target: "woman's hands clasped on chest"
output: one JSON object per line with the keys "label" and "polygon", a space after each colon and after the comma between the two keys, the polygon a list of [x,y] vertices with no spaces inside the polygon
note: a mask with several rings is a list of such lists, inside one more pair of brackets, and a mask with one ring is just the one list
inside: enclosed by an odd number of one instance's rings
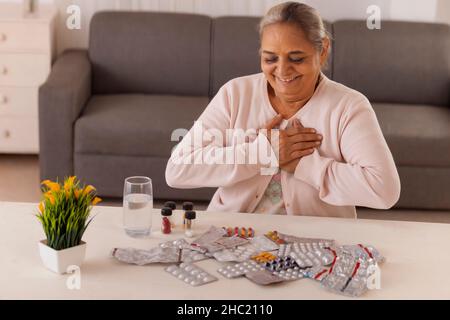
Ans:
{"label": "woman's hands clasped on chest", "polygon": [[278,159],[280,168],[285,171],[290,173],[294,173],[297,166],[302,157],[308,156],[313,153],[315,148],[317,148],[321,145],[323,137],[312,128],[305,128],[298,119],[293,120],[293,124],[290,128],[283,130],[279,130],[278,141],[275,141],[275,136],[270,132],[280,124],[283,119],[279,114],[278,116],[271,120],[265,127],[267,136],[273,147],[278,147],[279,156]]}

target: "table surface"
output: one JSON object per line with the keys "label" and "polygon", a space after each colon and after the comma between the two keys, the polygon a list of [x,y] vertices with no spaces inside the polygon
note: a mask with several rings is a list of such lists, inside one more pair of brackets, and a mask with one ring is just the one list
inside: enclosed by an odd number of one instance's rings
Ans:
{"label": "table surface", "polygon": [[[37,204],[0,202],[0,252],[1,256],[0,273],[0,299],[235,299],[352,299],[326,291],[317,282],[307,279],[267,286],[259,286],[244,278],[226,279],[217,273],[220,263],[212,259],[196,263],[218,277],[219,281],[198,287],[191,287],[164,271],[164,265],[135,266],[121,263],[110,257],[111,248],[118,247],[152,248],[162,241],[183,238],[180,228],[170,235],[162,235],[159,231],[159,210],[154,210],[154,233],[150,238],[138,240],[126,236],[122,228],[122,209],[111,207],[95,207],[92,214],[97,214],[82,239],[87,242],[86,258],[81,268],[81,289],[69,290],[66,283],[70,275],[59,275],[45,269],[40,260],[38,249],[38,241],[44,238],[43,230],[35,216],[37,212]],[[259,235],[271,230],[304,237],[327,238],[336,240],[338,244],[352,244],[361,243],[374,245],[387,259],[381,266],[381,289],[368,291],[361,299],[450,299],[450,276],[447,271],[450,260],[449,246],[450,240],[450,225],[446,224],[307,217],[229,213],[198,212],[195,229],[198,233],[206,231],[210,226],[252,226]],[[174,215],[179,226],[182,213],[178,210]]]}

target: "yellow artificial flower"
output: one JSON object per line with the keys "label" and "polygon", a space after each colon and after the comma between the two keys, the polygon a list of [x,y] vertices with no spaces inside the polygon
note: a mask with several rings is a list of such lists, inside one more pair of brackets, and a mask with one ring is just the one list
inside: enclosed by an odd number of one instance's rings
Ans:
{"label": "yellow artificial flower", "polygon": [[81,194],[82,190],[78,189],[77,188],[74,192],[76,200],[77,199],[78,199]]}
{"label": "yellow artificial flower", "polygon": [[60,183],[53,182],[49,180],[46,180],[41,183],[44,185],[52,191],[58,192],[59,190],[60,192],[60,187],[62,187],[58,184]]}
{"label": "yellow artificial flower", "polygon": [[102,201],[102,199],[98,197],[95,197],[92,202],[92,205],[95,205]]}
{"label": "yellow artificial flower", "polygon": [[84,189],[83,194],[84,195],[85,195],[91,192],[96,190],[95,187],[91,186],[93,185],[89,185]]}
{"label": "yellow artificial flower", "polygon": [[47,196],[47,200],[48,198],[52,206],[53,205],[55,204],[55,197],[51,194]]}
{"label": "yellow artificial flower", "polygon": [[40,202],[39,205],[39,211],[42,215],[44,211],[44,206],[43,202]]}
{"label": "yellow artificial flower", "polygon": [[69,177],[65,182],[64,185],[64,190],[67,192],[71,190],[74,185],[74,184],[76,177],[74,176]]}

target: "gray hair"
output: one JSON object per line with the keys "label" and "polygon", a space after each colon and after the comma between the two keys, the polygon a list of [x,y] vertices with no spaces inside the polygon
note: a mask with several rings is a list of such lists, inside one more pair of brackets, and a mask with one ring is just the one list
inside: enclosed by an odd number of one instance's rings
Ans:
{"label": "gray hair", "polygon": [[259,26],[260,39],[262,37],[264,28],[269,25],[277,23],[291,23],[299,27],[304,32],[306,36],[316,49],[318,52],[322,52],[323,48],[323,40],[326,38],[331,39],[332,37],[326,29],[322,19],[317,10],[305,4],[296,2],[290,1],[272,7],[262,19]]}

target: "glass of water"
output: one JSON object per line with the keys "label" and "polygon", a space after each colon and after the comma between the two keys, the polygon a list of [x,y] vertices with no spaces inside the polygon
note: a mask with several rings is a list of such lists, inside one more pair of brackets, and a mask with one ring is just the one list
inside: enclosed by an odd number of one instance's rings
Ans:
{"label": "glass of water", "polygon": [[152,185],[152,180],[147,177],[141,177],[137,176],[135,177],[130,177],[125,179],[124,187],[123,210],[123,221],[126,234],[134,238],[142,238],[147,237],[151,234],[152,222],[153,196]]}

